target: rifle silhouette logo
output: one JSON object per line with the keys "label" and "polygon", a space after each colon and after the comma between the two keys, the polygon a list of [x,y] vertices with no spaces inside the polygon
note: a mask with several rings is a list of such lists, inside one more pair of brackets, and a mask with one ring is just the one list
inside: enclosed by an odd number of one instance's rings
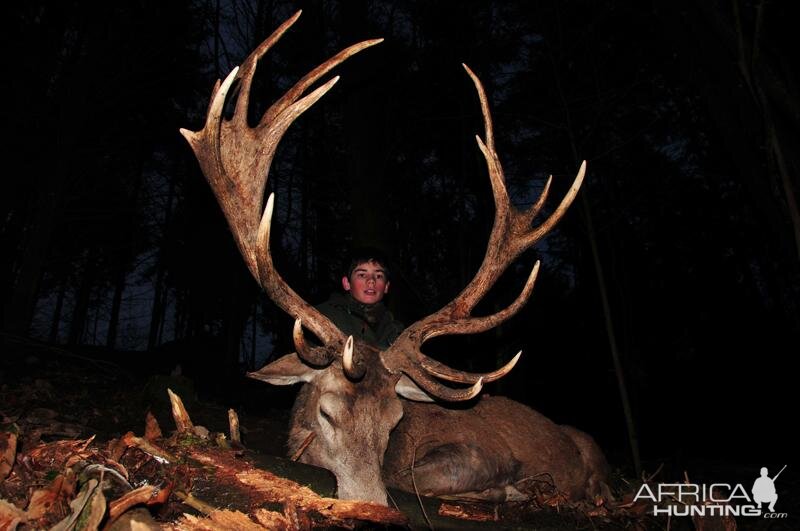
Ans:
{"label": "rifle silhouette logo", "polygon": [[770,478],[767,467],[762,467],[760,471],[760,477],[756,479],[752,488],[753,499],[758,505],[759,510],[762,503],[769,503],[768,508],[770,512],[775,512],[774,507],[778,497],[775,487],[775,481],[787,466],[786,464],[774,477]]}

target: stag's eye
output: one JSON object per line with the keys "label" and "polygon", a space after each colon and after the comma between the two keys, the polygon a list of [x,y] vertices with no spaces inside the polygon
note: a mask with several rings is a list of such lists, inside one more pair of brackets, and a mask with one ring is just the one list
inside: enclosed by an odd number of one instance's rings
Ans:
{"label": "stag's eye", "polygon": [[329,426],[333,428],[339,424],[336,419],[341,416],[336,413],[340,411],[341,407],[338,397],[332,393],[326,392],[321,395],[318,404],[318,414],[320,424]]}
{"label": "stag's eye", "polygon": [[331,426],[335,426],[335,422],[332,414],[321,407],[319,410],[319,416],[326,422]]}

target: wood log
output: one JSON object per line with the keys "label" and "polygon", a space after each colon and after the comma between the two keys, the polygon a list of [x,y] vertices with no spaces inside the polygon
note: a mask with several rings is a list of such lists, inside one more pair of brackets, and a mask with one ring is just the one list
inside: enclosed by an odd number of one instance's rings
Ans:
{"label": "wood log", "polygon": [[170,389],[166,389],[170,400],[172,414],[178,433],[194,433],[194,426],[188,414],[180,397]]}
{"label": "wood log", "polygon": [[229,409],[228,411],[230,439],[232,443],[241,443],[240,431],[239,424],[239,419],[237,414],[234,409]]}

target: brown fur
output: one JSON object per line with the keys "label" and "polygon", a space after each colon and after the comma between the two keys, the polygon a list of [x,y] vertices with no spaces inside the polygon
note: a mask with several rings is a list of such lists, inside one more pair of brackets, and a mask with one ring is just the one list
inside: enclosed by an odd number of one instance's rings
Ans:
{"label": "brown fur", "polygon": [[571,427],[558,425],[529,407],[506,398],[485,396],[470,408],[415,402],[398,398],[395,388],[399,376],[389,374],[375,358],[361,381],[353,382],[346,378],[338,361],[322,370],[304,365],[294,354],[274,362],[251,376],[276,384],[307,382],[299,393],[293,409],[289,446],[290,455],[296,451],[312,431],[317,435],[302,454],[300,461],[330,469],[338,478],[340,497],[387,503],[385,485],[429,495],[479,493],[486,498],[505,499],[506,488],[528,477],[551,479],[559,490],[576,499],[597,494],[607,476],[607,465],[603,454],[590,436]]}
{"label": "brown fur", "polygon": [[402,415],[402,406],[394,390],[393,379],[384,371],[367,371],[363,379],[357,382],[350,382],[345,376],[338,361],[325,369],[313,369],[313,380],[302,387],[294,404],[288,446],[290,456],[295,453],[311,432],[316,434],[313,440],[303,452],[299,461],[330,469],[337,477],[340,497],[372,501],[387,504],[386,492],[380,474],[390,432]]}
{"label": "brown fur", "polygon": [[[589,435],[570,427],[557,425],[531,408],[503,397],[483,397],[474,407],[466,409],[448,409],[439,405],[404,401],[404,417],[392,434],[384,465],[384,476],[387,484],[406,490],[418,489],[421,493],[434,495],[466,493],[502,488],[528,477],[551,477],[558,489],[575,499],[596,495],[607,474],[607,465],[602,453]],[[413,486],[411,474],[412,462],[414,471]]]}

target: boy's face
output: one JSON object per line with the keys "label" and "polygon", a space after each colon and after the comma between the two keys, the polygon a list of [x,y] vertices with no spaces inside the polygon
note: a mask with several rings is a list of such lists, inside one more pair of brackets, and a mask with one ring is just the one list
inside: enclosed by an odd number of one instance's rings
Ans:
{"label": "boy's face", "polygon": [[371,261],[358,264],[350,276],[342,278],[342,286],[345,291],[349,291],[354,299],[364,304],[374,304],[381,301],[388,291],[390,283],[387,280],[383,266],[377,262]]}

